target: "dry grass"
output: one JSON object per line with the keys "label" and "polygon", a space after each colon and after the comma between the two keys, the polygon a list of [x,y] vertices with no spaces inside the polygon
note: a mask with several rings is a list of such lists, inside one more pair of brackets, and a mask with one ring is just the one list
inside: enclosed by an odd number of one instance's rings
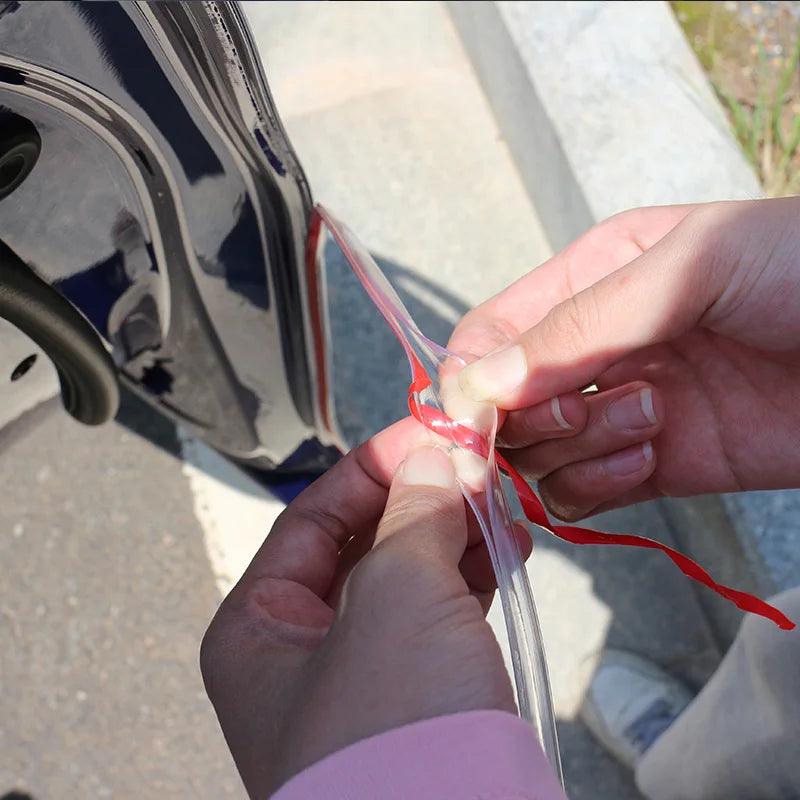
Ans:
{"label": "dry grass", "polygon": [[735,134],[746,156],[756,171],[766,193],[772,197],[800,192],[800,80],[797,75],[800,58],[800,30],[795,19],[786,7],[771,8],[767,17],[763,6],[756,3],[682,2],[671,3],[676,15],[728,114]]}

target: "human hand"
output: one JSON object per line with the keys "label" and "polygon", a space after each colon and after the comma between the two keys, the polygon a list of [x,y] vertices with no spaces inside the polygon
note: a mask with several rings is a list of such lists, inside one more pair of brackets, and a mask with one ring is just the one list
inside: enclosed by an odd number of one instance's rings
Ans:
{"label": "human hand", "polygon": [[[453,333],[448,349],[481,356],[501,346],[503,350],[466,367],[459,378],[462,389],[477,400],[489,400],[510,411],[501,432],[513,464],[539,483],[543,500],[554,514],[566,520],[655,497],[800,486],[800,243],[798,198],[637,209],[607,219],[539,268],[468,314]],[[582,395],[578,390],[594,382],[598,393]]]}
{"label": "human hand", "polygon": [[[223,602],[202,641],[201,667],[206,687],[244,783],[252,797],[267,797],[295,774],[329,754],[362,739],[419,720],[473,709],[515,710],[512,688],[497,643],[484,616],[496,586],[489,558],[475,519],[468,519],[449,456],[429,446],[407,452],[428,436],[415,420],[407,419],[389,428],[351,453],[297,498],[281,516],[240,581]],[[530,538],[520,530],[520,545],[530,553]]]}

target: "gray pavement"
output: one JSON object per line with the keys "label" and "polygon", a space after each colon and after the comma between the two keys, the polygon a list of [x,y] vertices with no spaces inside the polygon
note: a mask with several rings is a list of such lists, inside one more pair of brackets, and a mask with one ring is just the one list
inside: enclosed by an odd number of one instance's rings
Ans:
{"label": "gray pavement", "polygon": [[72,421],[56,402],[35,411],[0,441],[0,478],[4,490],[0,513],[0,559],[4,565],[0,594],[0,794],[14,789],[28,791],[34,798],[245,797],[237,774],[203,690],[197,663],[200,636],[220,600],[174,428],[137,403],[127,403],[121,417],[149,439],[118,423],[91,430]]}
{"label": "gray pavement", "polygon": [[[204,625],[276,514],[276,503],[214,454],[128,400],[120,421],[97,431],[79,428],[60,411],[33,419],[0,444],[0,465],[5,501],[0,508],[0,542],[6,577],[0,587],[0,632],[11,645],[0,650],[0,710],[5,722],[0,740],[0,792],[26,787],[36,798],[86,796],[243,797],[240,785],[198,678],[197,650]],[[279,108],[317,197],[343,217],[372,249],[427,334],[443,342],[460,314],[549,256],[544,234],[445,10],[439,3],[358,4],[252,3],[246,6]],[[568,785],[571,798],[637,798],[631,777],[597,747],[576,716],[588,666],[607,640],[648,654],[700,685],[718,656],[686,583],[653,554],[572,547],[538,536],[531,569],[551,665]],[[402,414],[407,374],[402,354],[334,251],[329,258],[339,411],[345,433],[354,442]],[[656,513],[644,507],[608,517],[602,524],[669,538]],[[497,607],[491,620],[502,631]]]}

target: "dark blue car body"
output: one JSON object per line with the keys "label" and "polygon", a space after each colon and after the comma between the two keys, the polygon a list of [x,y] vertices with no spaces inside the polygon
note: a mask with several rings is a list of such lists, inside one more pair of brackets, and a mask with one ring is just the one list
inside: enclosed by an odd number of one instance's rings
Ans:
{"label": "dark blue car body", "polygon": [[321,470],[337,456],[339,440],[329,411],[323,277],[307,243],[312,201],[307,183],[277,116],[243,14],[234,3],[1,2],[0,7],[0,319],[0,394],[13,391],[15,414],[38,401],[35,391],[26,401],[26,357],[49,357],[56,366],[66,407],[84,422],[100,423],[114,415],[120,383],[230,457],[260,469],[295,472]]}

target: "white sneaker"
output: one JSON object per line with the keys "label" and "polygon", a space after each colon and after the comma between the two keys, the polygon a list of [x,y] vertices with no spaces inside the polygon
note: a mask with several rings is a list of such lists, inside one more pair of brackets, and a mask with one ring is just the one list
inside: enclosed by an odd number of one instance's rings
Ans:
{"label": "white sneaker", "polygon": [[604,652],[588,690],[581,711],[581,716],[587,726],[601,744],[627,766],[634,768],[639,759],[690,703],[694,696],[685,686],[656,665],[635,654],[619,650],[608,649]]}

